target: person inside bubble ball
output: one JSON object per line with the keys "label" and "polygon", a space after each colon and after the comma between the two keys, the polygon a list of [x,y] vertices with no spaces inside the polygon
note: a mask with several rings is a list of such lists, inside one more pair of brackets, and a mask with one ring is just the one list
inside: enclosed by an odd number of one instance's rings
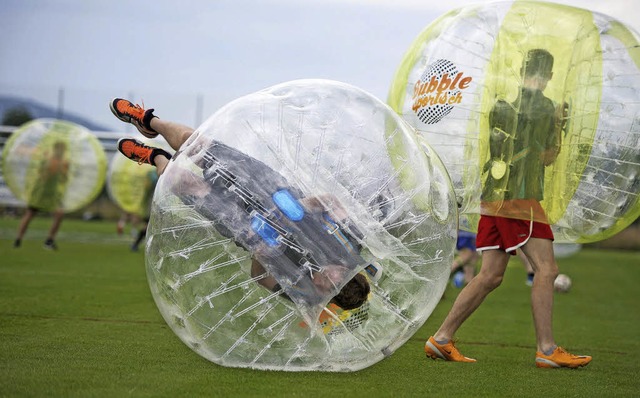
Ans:
{"label": "person inside bubble ball", "polygon": [[530,262],[535,272],[531,294],[531,304],[537,343],[536,366],[543,368],[575,368],[588,365],[592,356],[573,355],[555,344],[552,331],[552,314],[554,282],[559,270],[554,258],[552,231],[539,202],[543,197],[545,168],[554,162],[560,151],[562,132],[569,108],[564,104],[557,107],[543,93],[552,75],[554,57],[545,49],[534,49],[527,52],[521,70],[522,82],[517,99],[512,104],[502,100],[497,101],[489,115],[491,157],[484,169],[488,175],[484,183],[481,201],[481,212],[476,243],[478,251],[482,253],[482,265],[479,273],[460,293],[439,329],[425,343],[425,351],[428,357],[460,362],[475,362],[476,360],[462,355],[454,345],[452,338],[461,325],[480,305],[489,293],[500,285],[511,255],[516,255],[516,249],[521,250]]}
{"label": "person inside bubble ball", "polygon": [[474,233],[463,230],[459,230],[456,245],[457,255],[452,264],[451,270],[452,280],[452,285],[457,288],[460,288],[469,283],[475,275],[476,269],[476,264],[479,258],[479,254],[476,250],[476,234]]}
{"label": "person inside bubble ball", "polygon": [[44,243],[44,248],[51,250],[57,250],[57,246],[55,242],[55,238],[64,217],[64,213],[61,207],[69,172],[69,161],[67,155],[68,150],[67,145],[64,141],[58,140],[53,145],[53,149],[52,153],[45,153],[39,166],[38,165],[37,175],[31,179],[31,187],[27,193],[27,209],[20,222],[16,238],[14,242],[14,247],[19,249],[23,238],[33,218],[38,211],[53,211],[53,220],[47,238]]}
{"label": "person inside bubble ball", "polygon": [[[161,119],[153,114],[154,109],[145,109],[124,99],[116,98],[110,102],[110,110],[119,120],[132,124],[147,138],[162,136],[178,155],[182,153],[203,171],[199,174],[181,169],[163,178],[170,178],[174,193],[186,204],[191,206],[206,219],[214,221],[213,225],[222,236],[232,239],[236,245],[252,253],[251,277],[272,292],[277,292],[292,301],[312,305],[320,304],[325,297],[332,296],[331,302],[346,310],[358,308],[366,302],[371,289],[365,275],[355,271],[364,261],[359,254],[361,247],[355,237],[362,237],[356,227],[349,223],[346,211],[332,195],[305,197],[287,183],[286,179],[263,163],[237,150],[214,140],[200,144],[183,146],[193,135],[194,129],[177,123]],[[130,138],[123,138],[118,143],[118,150],[129,159],[155,166],[160,177],[173,157],[162,148],[152,147]],[[336,286],[350,273],[356,273],[339,291]],[[284,290],[278,281],[288,281]],[[289,232],[293,229],[300,232],[294,235]],[[319,250],[306,250],[311,245]],[[269,204],[263,199],[269,197]],[[271,197],[276,206],[272,206]]]}
{"label": "person inside bubble ball", "polygon": [[142,189],[144,195],[141,201],[144,205],[143,211],[144,215],[142,216],[136,215],[132,215],[132,219],[137,219],[137,223],[132,220],[132,225],[137,225],[138,227],[135,239],[134,240],[130,247],[131,251],[136,252],[139,250],[139,246],[146,237],[147,229],[150,218],[150,212],[153,195],[158,178],[157,170],[151,169],[146,175]]}

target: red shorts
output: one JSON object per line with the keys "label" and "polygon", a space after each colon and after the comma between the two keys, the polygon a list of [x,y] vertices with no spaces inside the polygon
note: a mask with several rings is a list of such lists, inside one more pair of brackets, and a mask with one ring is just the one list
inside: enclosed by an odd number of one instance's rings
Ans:
{"label": "red shorts", "polygon": [[486,250],[501,250],[514,255],[516,254],[516,249],[522,246],[532,237],[536,238],[554,240],[553,234],[549,225],[540,222],[499,217],[493,216],[481,215],[478,227],[478,233],[476,239],[476,250],[479,252]]}

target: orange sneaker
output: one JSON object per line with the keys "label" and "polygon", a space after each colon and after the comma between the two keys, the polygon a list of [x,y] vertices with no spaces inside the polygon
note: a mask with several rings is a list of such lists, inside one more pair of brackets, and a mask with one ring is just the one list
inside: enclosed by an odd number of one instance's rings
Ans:
{"label": "orange sneaker", "polygon": [[123,138],[118,141],[118,150],[126,157],[141,164],[150,164],[155,166],[154,159],[157,155],[162,155],[171,160],[171,156],[168,152],[161,148],[150,147],[137,140],[130,138]]}
{"label": "orange sneaker", "polygon": [[460,362],[476,362],[476,360],[472,358],[465,357],[459,352],[455,346],[453,341],[450,340],[447,344],[440,344],[431,336],[425,344],[425,351],[426,355],[434,360],[440,358],[447,361]]}
{"label": "orange sneaker", "polygon": [[127,100],[119,98],[115,98],[110,103],[110,108],[113,114],[120,120],[124,122],[133,124],[141,134],[148,138],[154,138],[159,134],[151,128],[150,123],[155,116],[153,114],[154,109],[150,109],[146,110],[142,107]]}
{"label": "orange sneaker", "polygon": [[582,367],[588,365],[592,359],[592,356],[578,355],[574,355],[566,351],[560,347],[556,347],[552,354],[548,356],[541,352],[536,352],[536,366],[540,368],[562,368],[560,367],[575,368]]}

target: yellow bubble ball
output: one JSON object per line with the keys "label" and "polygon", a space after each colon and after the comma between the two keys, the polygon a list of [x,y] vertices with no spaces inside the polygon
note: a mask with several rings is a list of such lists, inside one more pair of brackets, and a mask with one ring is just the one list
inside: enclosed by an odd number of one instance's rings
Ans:
{"label": "yellow bubble ball", "polygon": [[480,214],[493,215],[539,221],[551,224],[558,242],[589,242],[604,239],[620,231],[640,216],[640,70],[640,45],[637,33],[614,18],[584,9],[536,1],[506,1],[472,5],[454,10],[436,20],[420,33],[406,53],[392,83],[388,99],[390,106],[415,128],[441,157],[453,181],[461,211],[460,228],[475,232]]}
{"label": "yellow bubble ball", "polygon": [[74,123],[52,119],[37,119],[22,125],[9,138],[3,150],[3,170],[5,180],[9,188],[16,197],[25,202],[27,206],[46,211],[61,209],[65,212],[73,212],[89,204],[98,196],[104,184],[107,164],[105,152],[99,141],[88,129]]}

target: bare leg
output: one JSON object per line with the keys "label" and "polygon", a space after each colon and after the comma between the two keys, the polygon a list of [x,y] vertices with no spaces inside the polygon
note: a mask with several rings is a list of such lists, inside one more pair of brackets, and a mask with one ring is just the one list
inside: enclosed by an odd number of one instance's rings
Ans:
{"label": "bare leg", "polygon": [[54,240],[57,233],[62,222],[64,215],[63,211],[59,209],[54,212],[53,217],[53,221],[49,231],[49,235],[48,238],[52,240]]}
{"label": "bare leg", "polygon": [[476,268],[477,256],[478,258],[477,252],[474,252],[473,261],[472,261],[464,266],[463,265],[464,275],[464,279],[467,284],[475,277]]}
{"label": "bare leg", "polygon": [[530,238],[528,242],[521,248],[532,266],[536,275],[533,282],[531,297],[531,303],[535,330],[536,334],[538,351],[543,352],[547,351],[555,346],[555,342],[553,337],[552,324],[554,281],[558,274],[558,268],[554,257],[552,241],[546,239]]}
{"label": "bare leg", "polygon": [[263,286],[272,291],[273,291],[277,283],[276,279],[272,276],[268,274],[268,273],[260,263],[256,259],[252,259],[251,274],[252,278],[262,278],[257,280],[258,283]]}
{"label": "bare leg", "polygon": [[121,216],[117,223],[116,229],[118,234],[118,235],[122,235],[124,231],[124,229],[130,217],[129,213],[124,212]]}
{"label": "bare leg", "polygon": [[165,169],[169,162],[169,159],[163,155],[157,155],[154,159],[154,165],[156,166],[157,170],[158,176],[161,176],[164,172]]}
{"label": "bare leg", "polygon": [[176,123],[164,120],[155,117],[150,121],[150,126],[163,137],[174,150],[178,150],[194,132],[193,128]]}
{"label": "bare leg", "polygon": [[463,267],[464,277],[465,283],[469,283],[475,275],[475,268],[479,255],[476,251],[466,247],[460,250],[457,258],[452,264],[451,272],[456,271],[459,267]]}
{"label": "bare leg", "polygon": [[521,249],[518,249],[517,253],[522,262],[524,267],[527,274],[531,273],[535,273],[532,266],[524,253]]}
{"label": "bare leg", "polygon": [[467,248],[463,248],[458,251],[457,259],[456,257],[454,260],[451,266],[451,272],[455,271],[460,267],[465,265],[468,259],[468,252],[471,250]]}
{"label": "bare leg", "polygon": [[[163,137],[174,150],[179,150],[180,148],[194,132],[193,128],[155,117],[150,122],[150,126]],[[157,169],[158,175],[162,175],[169,162],[168,158],[162,155],[159,155],[154,158],[154,163]]]}
{"label": "bare leg", "polygon": [[[175,172],[163,178],[168,178],[168,184],[173,187],[173,193],[180,198],[188,195],[195,196],[199,198],[204,198],[211,190],[210,186],[202,177],[189,170],[177,168]],[[167,159],[163,157],[157,156],[156,159],[158,158]]]}
{"label": "bare leg", "polygon": [[20,223],[16,240],[22,240],[25,234],[32,219],[35,215],[35,211],[29,207],[23,216]]}
{"label": "bare leg", "polygon": [[477,276],[470,281],[470,283],[463,288],[454,303],[452,308],[439,329],[434,335],[434,339],[438,341],[447,341],[451,339],[462,324],[479,306],[490,292],[500,285],[509,259],[510,254],[497,250],[489,250],[482,253],[482,265],[480,271]]}
{"label": "bare leg", "polygon": [[134,242],[132,243],[131,248],[132,251],[138,251],[139,246],[146,236],[146,235],[148,224],[146,221],[140,228],[137,236]]}

